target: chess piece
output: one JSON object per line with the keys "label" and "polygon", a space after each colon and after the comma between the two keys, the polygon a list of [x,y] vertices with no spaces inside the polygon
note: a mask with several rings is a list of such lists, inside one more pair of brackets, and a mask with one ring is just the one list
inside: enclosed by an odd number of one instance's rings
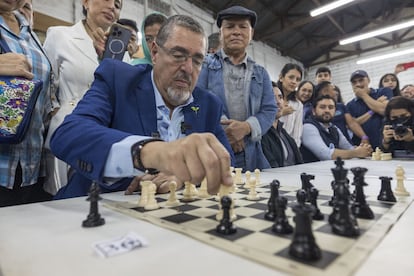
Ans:
{"label": "chess piece", "polygon": [[233,224],[230,218],[230,209],[232,204],[232,200],[229,196],[225,195],[223,196],[222,196],[220,201],[222,208],[223,212],[223,216],[219,224],[216,228],[217,233],[224,235],[230,235],[236,233],[237,231],[236,227]]}
{"label": "chess piece", "polygon": [[105,224],[105,220],[100,215],[98,209],[98,201],[101,199],[100,194],[100,190],[98,185],[96,182],[92,182],[87,200],[88,201],[90,201],[90,208],[89,213],[86,220],[83,221],[82,224],[83,227],[94,227],[99,226]]}
{"label": "chess piece", "polygon": [[288,201],[285,197],[281,196],[280,196],[275,198],[275,202],[276,214],[274,223],[272,227],[272,231],[278,234],[289,234],[293,232],[293,228],[289,223],[289,222],[285,213],[287,206]]}
{"label": "chess piece", "polygon": [[311,205],[314,207],[314,213],[312,217],[313,220],[322,220],[324,219],[324,215],[320,210],[317,204],[317,200],[319,193],[318,189],[317,189],[314,187],[312,187],[309,192],[310,200]]}
{"label": "chess piece", "polygon": [[156,189],[156,184],[150,182],[150,185],[148,187],[148,199],[146,204],[144,207],[145,210],[154,210],[160,208],[157,201],[155,197]]}
{"label": "chess piece", "polygon": [[377,160],[375,161],[381,160],[381,156],[382,152],[380,148],[378,147],[377,146],[374,152],[372,152],[372,158],[370,159],[375,160]]}
{"label": "chess piece", "polygon": [[151,183],[152,182],[147,180],[145,181],[141,181],[140,183],[141,189],[141,193],[138,204],[138,207],[143,207],[147,204],[148,198],[148,192],[149,186]]}
{"label": "chess piece", "polygon": [[182,201],[189,202],[193,201],[195,200],[194,195],[193,187],[192,186],[193,184],[187,181],[185,181],[184,184],[184,188]]}
{"label": "chess piece", "polygon": [[366,201],[364,192],[363,187],[368,185],[364,179],[365,173],[367,172],[367,168],[359,167],[355,167],[350,169],[354,175],[354,179],[352,185],[356,186],[355,187],[355,199],[351,207],[352,212],[357,218],[370,219],[374,219],[374,214],[369,205]]}
{"label": "chess piece", "polygon": [[333,184],[334,188],[335,201],[334,199],[333,204],[333,210],[328,219],[332,229],[332,232],[339,235],[352,237],[360,235],[360,230],[357,221],[355,217],[352,213],[349,205],[350,199],[350,194],[346,176],[348,171],[347,169],[343,168],[343,162],[339,157],[336,162],[337,166],[331,170],[335,179]]}
{"label": "chess piece", "polygon": [[349,182],[347,178],[347,176],[348,170],[343,167],[344,163],[342,159],[339,157],[335,160],[336,167],[331,169],[332,172],[334,176],[334,180],[331,182],[331,186],[333,191],[333,194],[331,199],[328,203],[331,207],[335,205],[336,198],[336,194],[335,194],[337,183],[344,183],[344,185],[348,186]]}
{"label": "chess piece", "polygon": [[378,178],[382,179],[381,180],[381,189],[377,198],[380,201],[392,202],[396,202],[396,199],[391,188],[391,183],[392,177],[384,176],[382,176]]}
{"label": "chess piece", "polygon": [[[219,211],[216,215],[216,220],[221,220],[223,217],[223,211],[221,203],[221,200],[223,196],[229,196],[232,190],[232,186],[229,186],[221,185],[219,191],[217,198],[218,198],[219,204]],[[237,216],[234,211],[235,200],[233,199],[231,200],[230,213],[230,218],[232,221],[236,219],[237,217]]]}
{"label": "chess piece", "polygon": [[310,180],[314,180],[315,178],[315,176],[310,174],[305,173],[301,173],[300,178],[301,176],[302,189],[306,192],[307,196],[306,200],[309,201],[310,201],[310,189],[314,187]]}
{"label": "chess piece", "polygon": [[243,187],[246,189],[250,188],[251,174],[251,172],[250,171],[246,171],[245,174],[245,185]]}
{"label": "chess piece", "polygon": [[207,180],[208,179],[204,178],[201,183],[201,185],[198,192],[198,196],[201,198],[208,198],[211,196],[208,193],[207,184]]}
{"label": "chess piece", "polygon": [[[294,220],[295,222],[295,228],[292,242],[289,247],[289,254],[294,257],[306,261],[311,261],[318,260],[322,257],[321,251],[319,247],[316,243],[312,230],[312,220],[311,216],[314,211],[312,206],[305,204],[306,194],[303,190],[299,190],[297,195],[299,203],[291,208],[295,214]],[[303,193],[303,195],[299,195],[299,193]],[[299,197],[302,199],[299,202]]]}
{"label": "chess piece", "polygon": [[254,171],[256,183],[255,186],[257,186],[255,187],[260,186],[261,182],[260,177],[260,171],[259,169],[255,169]]}
{"label": "chess piece", "polygon": [[176,196],[177,183],[175,181],[171,181],[169,184],[169,188],[170,192],[169,196],[165,205],[171,207],[177,206],[181,204],[180,203]]}
{"label": "chess piece", "polygon": [[394,193],[395,195],[400,196],[410,196],[410,193],[406,190],[404,186],[405,172],[402,166],[400,165],[398,165],[395,172],[396,174],[397,185],[395,190]]}
{"label": "chess piece", "polygon": [[265,219],[270,221],[274,221],[276,216],[276,198],[279,197],[279,192],[280,182],[277,180],[273,180],[270,184],[270,195],[269,199],[267,203],[268,208],[267,211],[264,216]]}
{"label": "chess piece", "polygon": [[254,179],[250,180],[250,188],[249,193],[246,198],[249,200],[254,201],[260,200],[260,197],[258,196],[256,191],[257,179]]}
{"label": "chess piece", "polygon": [[235,175],[234,184],[236,185],[240,185],[244,183],[242,177],[242,168],[235,168]]}
{"label": "chess piece", "polygon": [[385,161],[392,160],[392,153],[381,153],[380,158],[380,160]]}

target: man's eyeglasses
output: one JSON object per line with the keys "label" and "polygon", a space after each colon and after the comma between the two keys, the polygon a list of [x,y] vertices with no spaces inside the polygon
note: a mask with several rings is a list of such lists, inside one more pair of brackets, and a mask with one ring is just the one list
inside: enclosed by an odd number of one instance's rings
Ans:
{"label": "man's eyeglasses", "polygon": [[157,44],[160,48],[164,50],[174,61],[177,65],[179,65],[185,63],[191,57],[193,69],[194,68],[200,70],[202,65],[204,58],[205,57],[201,54],[190,55],[185,49],[179,50],[181,49],[170,49],[158,44]]}

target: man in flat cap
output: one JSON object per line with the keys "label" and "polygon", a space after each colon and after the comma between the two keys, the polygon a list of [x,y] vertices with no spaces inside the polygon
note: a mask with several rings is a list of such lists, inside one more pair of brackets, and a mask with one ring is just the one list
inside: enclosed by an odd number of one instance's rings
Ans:
{"label": "man in flat cap", "polygon": [[266,70],[247,55],[247,47],[252,39],[257,18],[255,12],[240,6],[233,6],[218,13],[217,23],[223,48],[215,54],[206,56],[199,78],[198,87],[207,88],[220,97],[224,104],[222,122],[228,139],[235,154],[236,166],[248,170],[270,168],[269,163],[263,153],[261,145],[261,138],[271,126],[275,118],[277,109],[270,79]]}
{"label": "man in flat cap", "polygon": [[[364,131],[367,135],[373,149],[381,145],[381,141],[380,141],[382,133],[381,131],[384,113],[388,100],[392,98],[393,94],[392,90],[389,88],[383,87],[385,88],[374,89],[369,87],[370,81],[369,77],[366,71],[362,70],[356,70],[351,75],[350,80],[355,97],[346,105],[350,113],[362,127]],[[361,141],[355,134],[352,139],[355,145],[359,145]]]}

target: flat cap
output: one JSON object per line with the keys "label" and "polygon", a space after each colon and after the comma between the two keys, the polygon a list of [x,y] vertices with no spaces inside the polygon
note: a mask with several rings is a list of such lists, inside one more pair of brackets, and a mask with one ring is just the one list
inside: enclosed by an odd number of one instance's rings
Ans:
{"label": "flat cap", "polygon": [[231,7],[226,9],[219,12],[217,18],[217,26],[220,28],[222,24],[223,19],[226,19],[236,17],[249,17],[252,28],[254,28],[257,20],[257,14],[253,11],[248,9],[241,6],[233,6]]}
{"label": "flat cap", "polygon": [[366,71],[362,70],[358,70],[354,71],[351,75],[350,80],[351,81],[356,77],[368,77],[368,75]]}

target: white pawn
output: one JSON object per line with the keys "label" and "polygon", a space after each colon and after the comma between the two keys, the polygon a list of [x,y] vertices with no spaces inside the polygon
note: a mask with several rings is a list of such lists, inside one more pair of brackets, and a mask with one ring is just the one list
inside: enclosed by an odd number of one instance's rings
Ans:
{"label": "white pawn", "polygon": [[184,185],[183,197],[182,200],[185,201],[193,201],[194,199],[192,188],[192,183],[185,181],[184,183],[185,187]]}
{"label": "white pawn", "polygon": [[205,178],[204,178],[201,183],[201,185],[198,192],[198,196],[201,198],[207,198],[211,196],[208,194],[207,183],[207,179]]}
{"label": "white pawn", "polygon": [[235,168],[235,175],[234,184],[238,185],[243,184],[242,173],[242,168]]}
{"label": "white pawn", "polygon": [[398,196],[410,196],[410,193],[406,190],[404,186],[405,172],[402,166],[398,164],[395,172],[396,174],[396,179],[397,183],[396,190],[395,188],[394,194]]}
{"label": "white pawn", "polygon": [[372,160],[377,160],[375,161],[381,160],[381,154],[382,152],[380,148],[378,147],[377,146],[374,152],[372,152]]}
{"label": "white pawn", "polygon": [[166,206],[170,206],[172,207],[180,205],[180,203],[176,196],[177,183],[175,181],[171,181],[169,184],[169,188],[170,192],[168,199],[166,203]]}
{"label": "white pawn", "polygon": [[250,187],[251,173],[250,171],[246,171],[245,174],[245,183],[244,188],[246,188],[246,189]]}
{"label": "white pawn", "polygon": [[147,203],[144,207],[145,210],[154,210],[159,208],[158,202],[157,201],[155,197],[156,190],[156,186],[154,183],[150,182],[150,184],[148,188],[148,199]]}
{"label": "white pawn", "polygon": [[261,184],[260,175],[260,171],[259,169],[255,169],[254,171],[256,182],[256,187],[260,185]]}
{"label": "white pawn", "polygon": [[197,197],[198,195],[198,191],[195,184],[191,184],[190,188],[191,194],[193,197]]}
{"label": "white pawn", "polygon": [[260,196],[259,198],[256,191],[257,180],[256,179],[252,179],[251,181],[250,179],[250,190],[248,196],[247,194],[247,199],[253,201],[255,201],[260,200]]}
{"label": "white pawn", "polygon": [[138,205],[139,207],[143,207],[147,204],[148,200],[148,190],[149,186],[151,183],[151,181],[142,181],[140,182],[141,190],[141,195],[139,199]]}

